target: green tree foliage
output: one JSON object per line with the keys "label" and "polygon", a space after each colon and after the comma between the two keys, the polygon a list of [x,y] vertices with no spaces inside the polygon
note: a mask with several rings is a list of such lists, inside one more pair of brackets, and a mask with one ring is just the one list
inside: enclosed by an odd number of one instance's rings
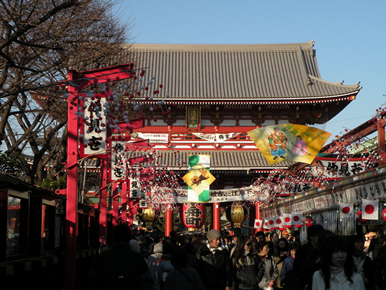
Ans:
{"label": "green tree foliage", "polygon": [[24,159],[20,153],[18,152],[14,152],[10,153],[6,153],[0,154],[0,171],[2,171],[10,175],[14,176],[19,177],[23,175],[25,171],[25,164]]}
{"label": "green tree foliage", "polygon": [[54,191],[57,189],[65,189],[66,187],[66,178],[62,177],[60,177],[56,180],[55,180],[48,178],[43,181],[39,184],[40,187]]}

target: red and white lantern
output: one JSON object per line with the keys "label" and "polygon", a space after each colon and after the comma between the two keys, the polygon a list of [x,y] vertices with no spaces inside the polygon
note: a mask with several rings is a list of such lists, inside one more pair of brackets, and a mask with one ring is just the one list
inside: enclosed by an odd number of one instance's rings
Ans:
{"label": "red and white lantern", "polygon": [[383,220],[385,220],[386,222],[386,208],[382,210],[382,216]]}
{"label": "red and white lantern", "polygon": [[305,222],[306,227],[312,226],[314,224],[314,220],[311,218],[307,218],[306,217]]}
{"label": "red and white lantern", "polygon": [[295,227],[300,228],[303,226],[303,222],[301,220],[301,224],[296,224]]}
{"label": "red and white lantern", "polygon": [[185,227],[188,228],[188,231],[197,231],[197,229],[203,226],[205,222],[205,204],[203,203],[184,203],[182,207],[182,221]]}
{"label": "red and white lantern", "polygon": [[367,220],[362,218],[362,211],[358,211],[356,214],[357,217],[357,221],[361,223],[365,223]]}

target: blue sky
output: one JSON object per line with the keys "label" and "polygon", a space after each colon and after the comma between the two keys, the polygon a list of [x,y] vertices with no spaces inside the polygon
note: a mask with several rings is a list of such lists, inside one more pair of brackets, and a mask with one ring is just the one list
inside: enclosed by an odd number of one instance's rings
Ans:
{"label": "blue sky", "polygon": [[345,129],[352,129],[371,118],[379,107],[383,107],[386,100],[386,68],[386,1],[382,0],[365,1],[361,0],[245,0],[161,0],[141,0],[133,1],[123,0],[116,8],[117,16],[123,21],[132,23],[131,35],[135,38],[130,42],[141,43],[204,44],[239,44],[294,43],[315,40],[315,49],[322,78],[327,81],[336,82],[344,81],[344,84],[349,85],[359,83],[363,87],[355,100],[323,128],[334,136],[343,134]]}

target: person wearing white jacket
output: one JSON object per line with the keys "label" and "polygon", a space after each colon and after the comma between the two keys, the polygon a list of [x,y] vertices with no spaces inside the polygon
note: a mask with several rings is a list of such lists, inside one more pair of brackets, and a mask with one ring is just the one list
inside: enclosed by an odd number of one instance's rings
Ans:
{"label": "person wearing white jacket", "polygon": [[153,279],[155,281],[155,285],[157,281],[156,280],[155,273],[158,268],[158,263],[162,257],[163,253],[163,244],[161,243],[156,243],[153,248],[154,254],[150,255],[147,260],[147,264],[148,266]]}
{"label": "person wearing white jacket", "polygon": [[346,241],[342,236],[336,235],[332,235],[327,237],[321,246],[320,253],[320,270],[316,271],[313,276],[312,285],[312,290],[343,290],[350,289],[357,290],[365,290],[365,286],[361,275],[356,270],[352,256],[347,254],[347,246]]}

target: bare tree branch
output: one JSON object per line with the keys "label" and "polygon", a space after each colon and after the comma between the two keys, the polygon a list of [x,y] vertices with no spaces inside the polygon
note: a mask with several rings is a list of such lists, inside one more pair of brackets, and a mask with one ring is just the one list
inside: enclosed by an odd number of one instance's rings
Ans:
{"label": "bare tree branch", "polygon": [[67,119],[66,104],[58,101],[63,97],[52,88],[59,83],[62,87],[66,85],[65,79],[69,69],[84,70],[97,68],[98,64],[107,64],[112,65],[119,64],[119,60],[114,58],[124,49],[123,45],[126,40],[128,25],[119,23],[113,16],[111,12],[114,2],[110,0],[33,0],[29,1],[19,0],[8,1],[0,0],[0,139],[1,149],[7,152],[22,152],[33,156],[32,164],[26,171],[27,176],[26,181],[31,182],[41,181],[45,176],[44,169],[49,161],[55,170],[49,172],[52,176],[61,171],[66,157],[66,123]]}

